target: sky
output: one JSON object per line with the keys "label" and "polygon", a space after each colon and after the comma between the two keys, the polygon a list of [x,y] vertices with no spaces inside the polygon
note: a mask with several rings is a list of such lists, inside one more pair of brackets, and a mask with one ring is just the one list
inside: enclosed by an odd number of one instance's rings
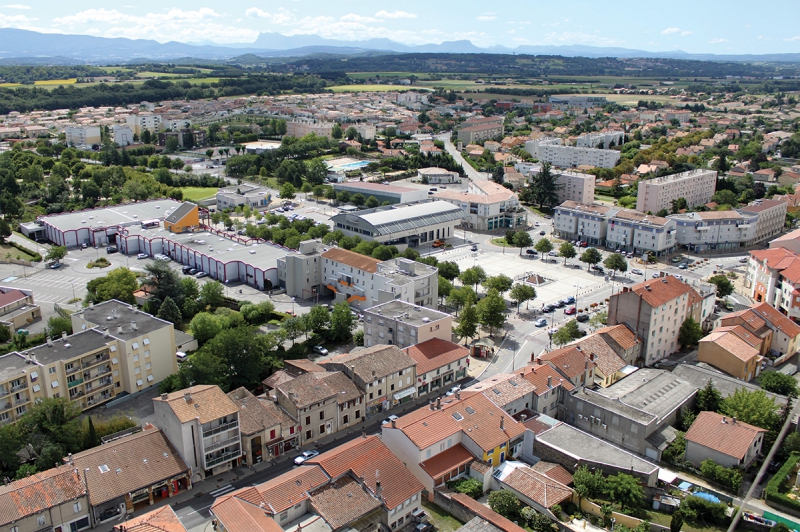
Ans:
{"label": "sky", "polygon": [[202,0],[172,0],[166,3],[155,0],[124,0],[108,4],[85,0],[0,0],[0,26],[46,32],[198,43],[253,43],[261,32],[277,32],[285,35],[314,34],[327,38],[346,40],[362,40],[379,37],[411,45],[470,39],[476,46],[563,45],[611,46],[651,51],[681,50],[692,53],[751,54],[800,52],[800,27],[797,23],[800,7],[796,0],[763,0],[756,3],[739,0],[674,0],[657,2],[650,0],[583,1],[565,0],[495,0],[490,2],[477,0],[406,0],[399,2],[360,0],[234,0],[213,3]]}

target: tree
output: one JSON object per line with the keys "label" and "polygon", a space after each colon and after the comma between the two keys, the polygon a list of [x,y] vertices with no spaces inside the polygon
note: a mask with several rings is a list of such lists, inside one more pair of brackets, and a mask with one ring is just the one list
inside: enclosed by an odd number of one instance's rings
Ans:
{"label": "tree", "polygon": [[510,289],[509,298],[517,304],[517,311],[519,314],[519,307],[522,302],[526,302],[526,309],[528,302],[536,297],[536,293],[535,288],[525,283],[517,283]]}
{"label": "tree", "polygon": [[107,275],[93,279],[87,283],[87,294],[85,299],[87,303],[98,303],[112,299],[116,299],[133,305],[135,301],[133,294],[138,288],[138,281],[135,273],[125,267],[121,267],[110,271]]}
{"label": "tree", "polygon": [[477,299],[475,291],[473,290],[471,286],[461,286],[463,287],[452,289],[446,300],[448,305],[455,307],[456,311],[466,306],[467,302],[473,302]]}
{"label": "tree", "polygon": [[599,251],[595,248],[588,248],[581,254],[580,261],[588,264],[590,266],[598,264],[602,260],[602,256]]}
{"label": "tree", "polygon": [[558,201],[558,190],[562,187],[556,181],[556,176],[551,173],[551,167],[549,163],[545,163],[538,174],[533,177],[533,181],[531,186],[533,197],[540,207],[555,205]]}
{"label": "tree", "polygon": [[167,296],[162,303],[156,317],[172,323],[175,325],[179,325],[182,321],[182,315],[180,310],[177,305],[171,297]]}
{"label": "tree", "polygon": [[246,326],[223,330],[201,349],[220,357],[225,363],[223,392],[243,386],[251,388],[260,382],[265,369],[267,351],[274,347],[276,335],[268,335],[257,334],[256,328]]}
{"label": "tree", "polygon": [[711,411],[716,412],[719,410],[722,400],[721,393],[715,388],[711,379],[710,378],[705,387],[699,390],[698,391],[696,403],[696,408],[700,411]]}
{"label": "tree", "polygon": [[606,478],[606,491],[610,499],[618,504],[624,509],[634,509],[638,507],[644,497],[644,491],[641,485],[637,479],[631,475],[623,473],[619,473]]}
{"label": "tree", "polygon": [[176,135],[171,135],[166,138],[165,143],[165,153],[173,153],[178,150],[179,145],[179,141]]}
{"label": "tree", "polygon": [[190,323],[189,328],[192,334],[198,341],[201,346],[219,334],[222,329],[222,323],[218,317],[208,312],[200,312],[194,316]]}
{"label": "tree", "polygon": [[218,281],[213,281],[202,284],[199,292],[200,302],[202,306],[213,310],[222,305],[224,301],[224,285]]}
{"label": "tree", "polygon": [[513,284],[513,280],[509,277],[504,274],[500,274],[495,276],[489,277],[482,283],[485,289],[489,290],[493,289],[497,291],[501,295],[511,289]]}
{"label": "tree", "polygon": [[482,326],[490,328],[490,337],[494,328],[500,328],[505,324],[506,318],[505,312],[506,308],[506,304],[504,299],[500,295],[496,289],[489,289],[487,295],[477,303],[477,308],[479,321]]}
{"label": "tree", "polygon": [[84,448],[89,449],[100,445],[101,441],[96,431],[92,417],[88,415],[88,428],[85,437],[84,444]]}
{"label": "tree", "polygon": [[553,245],[551,241],[547,238],[543,238],[538,241],[534,247],[534,249],[540,253],[543,260],[545,257],[545,255],[549,253],[553,249]]}
{"label": "tree", "polygon": [[566,265],[567,260],[573,258],[577,255],[577,251],[572,243],[568,241],[564,241],[559,248],[559,255],[564,258],[564,264]]}
{"label": "tree", "polygon": [[70,336],[73,332],[71,321],[69,318],[65,318],[55,314],[48,319],[46,331],[47,335],[53,338],[60,338],[65,331]]}
{"label": "tree", "polygon": [[672,214],[676,214],[682,210],[688,208],[688,205],[686,199],[681,197],[671,200],[671,206]]}
{"label": "tree", "polygon": [[520,248],[520,256],[523,248],[529,248],[532,244],[532,239],[530,235],[527,231],[519,231],[514,235],[513,240],[513,245]]}
{"label": "tree", "polygon": [[5,325],[0,325],[0,343],[4,343],[8,342],[11,338],[11,333],[9,327]]}
{"label": "tree", "polygon": [[281,329],[286,337],[288,339],[292,341],[292,345],[294,345],[296,339],[307,332],[307,321],[302,317],[291,317],[283,320],[281,324]]}
{"label": "tree", "polygon": [[378,200],[374,196],[370,196],[366,199],[365,206],[365,207],[370,208],[374,208],[379,206],[380,204]]}
{"label": "tree", "polygon": [[439,275],[440,275],[449,281],[452,281],[459,276],[460,272],[459,265],[455,262],[449,261],[445,261],[437,264],[438,270]]}
{"label": "tree", "polygon": [[468,341],[475,337],[478,332],[479,319],[478,310],[471,300],[468,299],[458,320],[458,324],[454,327],[453,332],[457,337],[462,338]]}
{"label": "tree", "polygon": [[601,328],[607,324],[608,312],[606,311],[601,311],[596,313],[590,318],[589,323],[593,328]]}
{"label": "tree", "polygon": [[718,190],[711,199],[720,205],[729,205],[734,206],[738,204],[738,199],[736,193],[730,190],[724,189],[722,190]]}
{"label": "tree", "polygon": [[357,322],[355,316],[351,312],[349,305],[345,302],[340,302],[334,306],[334,310],[331,313],[331,317],[330,332],[332,341],[346,341],[350,339],[353,331],[357,327]]}
{"label": "tree", "polygon": [[573,483],[576,493],[580,499],[590,497],[594,497],[601,494],[605,491],[605,484],[606,480],[599,469],[594,470],[592,473],[586,465],[582,465],[576,469],[573,478]]}
{"label": "tree", "polygon": [[313,187],[322,185],[327,177],[328,169],[324,160],[320,158],[315,158],[306,163],[307,168],[306,173],[306,181]]}
{"label": "tree", "polygon": [[605,259],[603,263],[607,269],[613,270],[615,276],[617,271],[624,272],[627,270],[627,262],[622,254],[618,253],[612,253]]}
{"label": "tree", "polygon": [[311,308],[308,313],[304,317],[307,329],[317,334],[324,334],[330,325],[331,319],[330,313],[325,306],[318,305]]}
{"label": "tree", "polygon": [[341,139],[343,136],[343,132],[341,127],[338,123],[334,123],[331,133],[332,138],[337,139]]}
{"label": "tree", "polygon": [[293,199],[295,196],[296,188],[290,183],[286,183],[281,187],[279,197],[282,199]]}
{"label": "tree", "polygon": [[670,532],[680,532],[683,525],[683,515],[681,511],[676,511],[672,516],[670,522],[669,529],[670,527]]}
{"label": "tree", "polygon": [[487,275],[484,269],[480,266],[473,266],[463,271],[458,278],[464,286],[474,286],[477,292],[477,285],[487,280]]}
{"label": "tree", "polygon": [[715,285],[717,289],[717,297],[723,298],[733,293],[734,289],[733,285],[729,279],[724,275],[715,275],[708,279],[708,282]]}
{"label": "tree", "polygon": [[182,287],[178,273],[169,266],[167,262],[163,261],[154,261],[144,267],[147,275],[141,285],[147,288],[152,295],[150,302],[157,307],[169,296],[174,301],[182,301]]}
{"label": "tree", "polygon": [[489,505],[492,510],[504,517],[511,520],[517,520],[522,507],[521,503],[513,492],[506,489],[491,492],[488,499]]}
{"label": "tree", "polygon": [[762,372],[758,377],[758,383],[766,391],[782,395],[793,397],[797,397],[798,393],[798,389],[797,380],[792,376],[776,371]]}
{"label": "tree", "polygon": [[763,390],[748,391],[744,388],[738,388],[735,393],[721,401],[719,412],[735,418],[740,421],[768,430],[772,430],[781,423],[778,413],[778,407],[773,399]]}
{"label": "tree", "polygon": [[12,230],[11,226],[5,218],[0,218],[0,243],[5,243],[5,239],[12,235]]}
{"label": "tree", "polygon": [[565,345],[576,339],[582,337],[583,335],[579,328],[576,320],[570,320],[567,324],[560,328],[557,332],[552,335],[552,342],[559,346]]}
{"label": "tree", "polygon": [[65,246],[52,246],[44,258],[45,261],[53,261],[54,263],[58,263],[67,255],[67,250]]}
{"label": "tree", "polygon": [[690,316],[683,322],[679,330],[679,342],[685,347],[696,345],[704,335],[703,331],[700,325]]}

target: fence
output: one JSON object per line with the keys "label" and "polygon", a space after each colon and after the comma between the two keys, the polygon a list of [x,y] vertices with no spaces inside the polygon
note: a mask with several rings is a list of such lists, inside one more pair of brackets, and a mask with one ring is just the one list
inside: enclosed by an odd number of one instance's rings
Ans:
{"label": "fence", "polygon": [[[615,519],[615,524],[621,524],[631,529],[636,527],[643,522],[643,520],[617,512],[612,512],[611,517]],[[581,510],[586,513],[602,518],[602,514],[600,506],[584,498],[585,499],[581,499]],[[670,528],[658,524],[650,523],[651,532],[661,532],[668,531]]]}

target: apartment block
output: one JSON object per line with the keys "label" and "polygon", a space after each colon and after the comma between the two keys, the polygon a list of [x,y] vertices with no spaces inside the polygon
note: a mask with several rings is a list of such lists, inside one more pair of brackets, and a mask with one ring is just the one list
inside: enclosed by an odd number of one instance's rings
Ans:
{"label": "apartment block", "polygon": [[673,276],[668,275],[655,279],[651,279],[622,290],[610,298],[608,316],[608,325],[627,324],[642,340],[640,356],[646,366],[650,366],[678,350],[680,346],[678,340],[679,330],[686,318],[691,317],[698,323],[702,323],[702,297],[692,287]]}
{"label": "apartment block", "polygon": [[592,203],[594,200],[596,178],[593,175],[574,172],[561,171],[557,172],[556,183],[558,187],[557,192],[558,200],[561,204],[565,201],[573,201],[577,203],[585,204]]}
{"label": "apartment block", "polygon": [[752,201],[748,206],[737,209],[743,216],[752,215],[757,215],[757,219],[755,241],[760,242],[771,237],[778,235],[782,232],[786,222],[786,215],[788,207],[787,203],[779,201],[764,199]]}
{"label": "apartment block", "polygon": [[239,407],[216,385],[199,385],[169,394],[165,394],[153,399],[155,421],[176,448],[183,459],[201,479],[225,472],[239,464],[242,456],[242,449],[239,414]]}
{"label": "apartment block", "polygon": [[364,346],[369,347],[376,344],[396,345],[401,348],[421,343],[433,338],[437,338],[450,342],[452,338],[452,316],[429,308],[420,306],[399,299],[386,302],[364,311]]}
{"label": "apartment block", "polygon": [[565,201],[554,209],[553,222],[553,233],[560,238],[570,240],[579,240],[593,246],[601,246],[605,244],[608,227],[608,217],[615,211],[610,207],[598,204],[584,204],[571,201]]}
{"label": "apartment block", "polygon": [[577,137],[575,144],[578,147],[609,149],[615,146],[620,146],[624,141],[625,133],[622,131],[607,131],[609,132],[591,133],[586,133]]}
{"label": "apartment block", "polygon": [[586,165],[603,168],[612,168],[616,166],[620,159],[620,152],[616,150],[608,150],[592,148],[566,146],[562,146],[551,144],[539,144],[536,157],[542,162],[547,162],[554,166],[564,168],[574,168],[582,165]]}
{"label": "apartment block", "polygon": [[128,115],[126,118],[126,123],[132,128],[133,132],[141,137],[142,132],[147,129],[151,133],[159,133],[162,129],[162,119],[161,115],[146,112],[133,115]]}
{"label": "apartment block", "polygon": [[100,144],[101,142],[101,134],[99,126],[69,126],[65,128],[65,133],[66,137],[65,141],[68,146],[85,147]]}
{"label": "apartment block", "polygon": [[292,120],[287,122],[287,130],[286,135],[299,138],[313,133],[318,136],[332,138],[332,131],[334,124],[333,122],[319,122],[312,120]]}
{"label": "apartment block", "polygon": [[689,208],[708,203],[715,192],[717,176],[717,171],[698,169],[685,172],[639,181],[636,209],[642,212],[649,212],[656,213],[662,209],[671,210],[671,201],[683,197]]}
{"label": "apartment block", "polygon": [[453,204],[461,209],[461,226],[482,230],[490,230],[502,228],[515,228],[527,226],[527,211],[521,207],[518,197],[514,192],[492,181],[470,181],[466,192],[451,190],[440,190],[433,194],[433,198]]}
{"label": "apartment block", "polygon": [[122,147],[134,144],[134,138],[133,140],[134,133],[132,128],[128,124],[122,125],[116,124],[111,127],[111,135],[114,143]]}
{"label": "apartment block", "polygon": [[465,144],[477,143],[504,135],[504,116],[498,117],[483,117],[470,119],[465,122],[459,127],[457,135],[458,141],[462,142]]}
{"label": "apartment block", "polygon": [[757,240],[759,214],[742,212],[738,209],[729,211],[716,211],[694,212],[672,215],[668,217],[676,222],[676,232],[677,244],[685,246],[692,252],[734,249],[755,244]]}

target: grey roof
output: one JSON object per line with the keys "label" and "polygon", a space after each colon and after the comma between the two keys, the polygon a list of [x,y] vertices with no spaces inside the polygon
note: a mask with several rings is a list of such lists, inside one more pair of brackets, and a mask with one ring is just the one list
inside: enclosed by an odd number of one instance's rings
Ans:
{"label": "grey roof", "polygon": [[177,329],[174,331],[175,335],[176,345],[181,345],[193,341],[195,338],[191,335]]}
{"label": "grey roof", "polygon": [[176,209],[169,215],[165,219],[167,222],[174,223],[178,222],[190,212],[198,206],[194,203],[188,202],[184,202],[181,206]]}
{"label": "grey roof", "polygon": [[62,231],[73,230],[88,227],[105,227],[117,225],[124,226],[139,224],[142,220],[162,219],[180,206],[180,202],[170,199],[156,200],[118,205],[111,207],[49,215],[42,218],[44,222]]}
{"label": "grey roof", "polygon": [[[675,367],[672,372],[675,375],[688,382],[698,390],[706,386],[710,379],[715,387],[719,391],[723,398],[733,395],[738,389],[743,388],[749,391],[762,390],[759,386],[744,382],[727,375],[703,363],[700,363],[696,365],[680,364]],[[777,404],[784,404],[788,401],[786,397],[774,393],[766,392],[768,396],[774,399]]]}
{"label": "grey roof", "polygon": [[391,301],[366,309],[365,313],[383,317],[390,319],[395,319],[403,323],[420,326],[426,323],[430,323],[450,317],[449,315],[429,308],[417,305],[400,300],[391,300]]}
{"label": "grey roof", "polygon": [[649,474],[656,470],[657,466],[631,453],[603,440],[564,423],[561,423],[537,435],[536,439],[548,446],[562,451],[578,459],[584,459],[588,461],[607,464],[612,466]]}
{"label": "grey roof", "polygon": [[416,229],[450,221],[460,221],[464,215],[461,208],[444,201],[434,201],[410,205],[404,205],[394,208],[377,208],[346,215],[338,215],[334,217],[334,221],[339,221],[341,216],[349,218],[356,217],[372,227],[381,235],[385,235],[403,231]]}
{"label": "grey roof", "polygon": [[659,418],[663,418],[682,405],[696,393],[697,388],[687,381],[668,371],[650,368],[643,368],[633,374],[604,389],[602,393],[609,397],[618,399],[631,406],[652,414]]}
{"label": "grey roof", "polygon": [[656,419],[656,416],[640,408],[634,407],[623,402],[615,398],[612,398],[586,388],[582,388],[573,395],[578,400],[595,405],[610,412],[616,413],[623,417],[644,425],[648,425]]}
{"label": "grey roof", "polygon": [[52,340],[51,345],[46,343],[22,352],[23,355],[34,355],[36,362],[44,365],[48,365],[61,360],[68,360],[84,354],[88,352],[100,349],[115,341],[114,337],[104,337],[103,333],[95,329],[88,329],[68,336],[64,339],[60,338]]}
{"label": "grey roof", "polygon": [[666,449],[669,444],[677,438],[677,429],[669,425],[665,425],[651,434],[645,440],[654,447],[662,451]]}
{"label": "grey roof", "polygon": [[0,356],[0,381],[6,381],[15,377],[20,377],[24,375],[24,371],[27,365],[26,358],[18,353],[14,352]]}
{"label": "grey roof", "polygon": [[[85,308],[80,311],[84,320],[100,328],[108,327],[108,331],[111,336],[126,341],[163,328],[174,326],[169,322],[157,318],[125,303],[115,300],[110,300]],[[132,327],[132,322],[136,322],[136,331]],[[122,327],[122,332],[119,332],[118,327]]]}
{"label": "grey roof", "polygon": [[457,532],[502,532],[504,531],[478,516],[474,517],[460,528],[457,529]]}

